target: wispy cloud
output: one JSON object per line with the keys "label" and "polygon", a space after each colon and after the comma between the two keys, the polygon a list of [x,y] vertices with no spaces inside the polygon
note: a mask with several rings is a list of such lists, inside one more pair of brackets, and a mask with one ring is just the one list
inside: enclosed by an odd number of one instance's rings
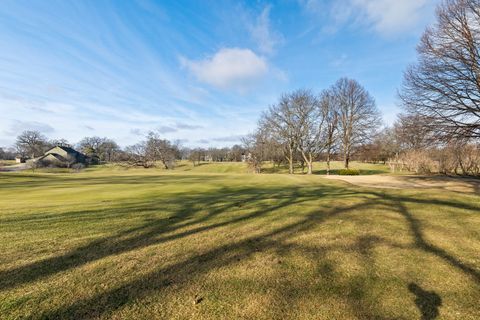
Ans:
{"label": "wispy cloud", "polygon": [[130,134],[137,136],[144,136],[145,134],[141,129],[137,128],[134,128],[130,130]]}
{"label": "wispy cloud", "polygon": [[203,127],[203,126],[179,122],[180,123],[176,123],[176,128],[180,129],[191,130],[198,129],[202,129]]}
{"label": "wispy cloud", "polygon": [[261,53],[267,54],[271,54],[275,52],[277,46],[283,43],[284,39],[283,35],[279,32],[273,29],[271,25],[270,16],[271,6],[268,4],[256,18],[253,23],[248,24],[248,28],[253,39],[256,43]]}
{"label": "wispy cloud", "polygon": [[15,136],[20,134],[24,131],[29,130],[33,130],[38,131],[42,133],[47,134],[55,132],[55,129],[50,125],[45,123],[34,121],[28,121],[14,120],[9,129],[5,131],[5,134]]}
{"label": "wispy cloud", "polygon": [[430,18],[432,8],[439,0],[340,0],[334,1],[312,0],[300,0],[306,11],[322,18],[318,20],[323,22],[322,31],[329,33],[335,33],[345,27],[365,27],[371,29],[380,34],[387,37],[402,34],[417,29],[419,23]]}
{"label": "wispy cloud", "polygon": [[168,126],[159,126],[157,129],[158,132],[163,134],[168,133],[176,132],[179,131],[175,128]]}
{"label": "wispy cloud", "polygon": [[244,135],[231,135],[229,136],[220,137],[214,138],[213,137],[212,141],[219,142],[240,142]]}
{"label": "wispy cloud", "polygon": [[418,26],[418,24],[425,15],[425,10],[431,5],[435,3],[435,1],[427,0],[404,0],[400,1],[396,0],[353,0],[353,5],[361,10],[367,19],[378,33],[386,35],[401,33],[406,31],[410,31]]}

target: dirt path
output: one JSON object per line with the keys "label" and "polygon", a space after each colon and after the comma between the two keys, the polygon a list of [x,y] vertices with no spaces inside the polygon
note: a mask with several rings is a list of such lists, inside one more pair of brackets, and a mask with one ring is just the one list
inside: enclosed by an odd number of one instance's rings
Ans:
{"label": "dirt path", "polygon": [[400,176],[378,175],[349,176],[330,175],[332,176],[324,176],[325,178],[335,180],[341,180],[355,185],[367,187],[400,189],[407,188],[428,188],[443,189],[451,191],[476,193],[480,195],[480,179],[455,177],[435,176]]}
{"label": "dirt path", "polygon": [[19,164],[7,166],[0,166],[0,172],[12,172],[19,171],[27,169],[27,165],[24,163],[20,164]]}

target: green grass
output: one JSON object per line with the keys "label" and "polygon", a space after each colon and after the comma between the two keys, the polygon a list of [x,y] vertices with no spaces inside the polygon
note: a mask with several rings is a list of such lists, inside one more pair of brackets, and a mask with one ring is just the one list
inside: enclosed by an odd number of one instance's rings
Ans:
{"label": "green grass", "polygon": [[206,165],[184,170],[173,171],[95,167],[80,173],[0,173],[0,319],[419,319],[432,319],[438,314],[441,319],[478,319],[480,315],[480,195],[472,193],[459,193],[442,190],[418,190],[368,189],[316,176],[271,174],[259,175],[238,173],[238,167]]}
{"label": "green grass", "polygon": [[[362,175],[385,174],[390,172],[389,166],[382,164],[378,164],[355,162],[350,162],[349,168],[354,170],[358,170],[361,176]],[[265,163],[262,168],[262,172],[267,173],[281,173],[285,174],[288,173],[288,166],[282,165],[279,167],[274,166],[271,164]],[[313,167],[313,173],[316,174],[325,175],[327,170],[326,163],[324,162],[314,162]],[[343,162],[339,161],[333,161],[332,160],[330,174],[338,174],[344,167]],[[302,173],[301,167],[297,166],[295,169],[295,173]],[[308,168],[304,167],[304,172],[306,172]]]}
{"label": "green grass", "polygon": [[[238,174],[251,173],[251,171],[248,167],[247,163],[237,162],[202,162],[194,166],[192,162],[188,161],[178,161],[174,171],[179,172],[212,173],[231,173]],[[356,162],[352,162],[350,166],[351,170],[358,170],[361,175],[385,174],[390,172],[388,166],[381,164],[376,164]],[[107,170],[114,171],[125,171],[144,170],[139,167],[129,167],[125,165],[113,164],[106,164],[108,165],[96,166],[86,169],[89,171],[103,171]],[[288,165],[275,166],[271,163],[265,162],[262,167],[262,173],[267,173],[288,174]],[[324,175],[326,174],[326,164],[323,162],[314,162],[313,167],[313,174]],[[338,174],[344,167],[342,161],[331,161],[331,174]],[[300,166],[295,166],[295,174],[302,174],[302,170]],[[165,171],[159,163],[158,167],[152,170],[158,170]],[[306,166],[303,173],[305,174],[307,170]],[[53,169],[45,169],[47,171]]]}

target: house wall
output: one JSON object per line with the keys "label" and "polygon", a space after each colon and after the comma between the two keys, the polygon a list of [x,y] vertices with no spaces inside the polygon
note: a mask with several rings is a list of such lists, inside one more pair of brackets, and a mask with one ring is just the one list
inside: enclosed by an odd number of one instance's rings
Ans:
{"label": "house wall", "polygon": [[57,147],[56,147],[52,149],[47,153],[52,153],[57,154],[61,156],[67,160],[70,163],[76,162],[76,159],[75,154],[72,154],[67,152],[61,148]]}
{"label": "house wall", "polygon": [[68,165],[62,161],[61,161],[51,154],[44,157],[40,160],[42,166],[45,166],[64,167]]}

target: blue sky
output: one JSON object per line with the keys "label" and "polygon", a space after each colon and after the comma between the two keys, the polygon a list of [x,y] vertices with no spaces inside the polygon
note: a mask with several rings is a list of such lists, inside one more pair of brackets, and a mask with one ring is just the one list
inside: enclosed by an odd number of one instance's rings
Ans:
{"label": "blue sky", "polygon": [[105,136],[115,139],[123,146],[137,142],[150,130],[159,130],[167,139],[181,139],[186,146],[224,146],[238,142],[240,137],[252,131],[261,112],[276,101],[281,93],[307,87],[317,92],[329,86],[338,78],[346,76],[360,81],[375,98],[387,124],[392,123],[398,111],[396,93],[406,66],[415,61],[415,47],[424,28],[432,22],[436,0],[348,0],[326,1],[319,0],[251,1],[131,1],[83,0],[79,1],[3,0],[0,10],[0,146],[10,146],[18,134],[27,129],[39,130],[50,138],[65,138],[74,143],[86,136]]}

